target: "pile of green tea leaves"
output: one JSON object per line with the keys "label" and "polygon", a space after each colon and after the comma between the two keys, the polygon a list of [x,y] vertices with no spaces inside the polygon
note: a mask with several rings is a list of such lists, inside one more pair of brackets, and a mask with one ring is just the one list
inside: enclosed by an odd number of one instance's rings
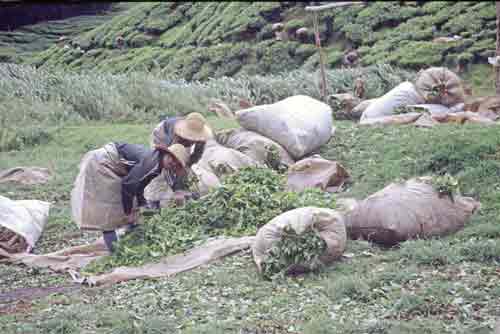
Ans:
{"label": "pile of green tea leaves", "polygon": [[288,168],[287,167],[281,160],[281,156],[280,156],[278,148],[274,145],[269,145],[265,147],[266,151],[266,156],[265,160],[266,166],[281,173],[282,173],[286,172]]}
{"label": "pile of green tea leaves", "polygon": [[393,114],[398,115],[412,113],[425,113],[428,111],[425,108],[416,106],[400,106],[396,108],[395,108],[393,112]]}
{"label": "pile of green tea leaves", "polygon": [[292,228],[288,226],[283,229],[283,233],[280,240],[273,245],[268,251],[266,260],[263,264],[262,269],[263,276],[269,279],[273,279],[285,275],[295,275],[310,271],[316,271],[322,267],[322,263],[319,258],[325,251],[327,247],[326,243],[320,236],[316,229],[312,226],[300,235]]}
{"label": "pile of green tea leaves", "polygon": [[118,266],[139,265],[157,260],[164,256],[176,254],[187,250],[211,237],[218,236],[236,236],[255,235],[257,229],[267,223],[272,219],[282,213],[300,207],[311,206],[331,208],[335,207],[334,196],[318,189],[309,189],[300,193],[285,191],[285,176],[271,169],[250,167],[226,177],[219,188],[214,189],[208,194],[197,200],[188,201],[183,207],[170,207],[162,209],[160,214],[150,217],[144,217],[145,223],[141,225],[120,239],[115,248],[114,253],[91,264],[84,269],[88,272],[103,272]]}
{"label": "pile of green tea leaves", "polygon": [[433,176],[431,180],[431,184],[432,184],[434,189],[438,192],[440,196],[449,196],[452,200],[455,195],[460,194],[460,188],[458,180],[452,176],[447,173],[446,174]]}

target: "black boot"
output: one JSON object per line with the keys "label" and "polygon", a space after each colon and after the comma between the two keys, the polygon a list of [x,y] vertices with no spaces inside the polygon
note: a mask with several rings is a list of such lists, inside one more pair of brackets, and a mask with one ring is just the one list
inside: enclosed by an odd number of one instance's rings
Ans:
{"label": "black boot", "polygon": [[112,231],[104,231],[102,232],[104,241],[107,247],[110,252],[113,252],[114,248],[113,245],[117,240],[117,236],[115,231],[114,230]]}

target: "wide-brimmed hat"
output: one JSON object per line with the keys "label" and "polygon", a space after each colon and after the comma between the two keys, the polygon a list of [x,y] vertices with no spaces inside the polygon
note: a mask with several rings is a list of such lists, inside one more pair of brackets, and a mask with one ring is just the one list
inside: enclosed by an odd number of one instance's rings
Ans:
{"label": "wide-brimmed hat", "polygon": [[166,149],[166,151],[170,154],[181,164],[183,168],[185,168],[188,162],[190,156],[188,151],[183,145],[179,144],[173,144]]}
{"label": "wide-brimmed hat", "polygon": [[174,129],[174,133],[180,137],[192,141],[196,142],[203,141],[207,141],[211,137],[212,133],[211,129],[207,126],[205,118],[199,113],[189,113],[184,119],[178,120],[175,124]]}

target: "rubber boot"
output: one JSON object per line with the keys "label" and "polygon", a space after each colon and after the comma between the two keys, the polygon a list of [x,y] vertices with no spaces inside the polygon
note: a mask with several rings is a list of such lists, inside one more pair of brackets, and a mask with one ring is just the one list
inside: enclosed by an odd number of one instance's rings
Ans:
{"label": "rubber boot", "polygon": [[114,230],[112,231],[103,231],[103,238],[107,248],[111,253],[114,250],[113,243],[117,241],[117,235],[115,231]]}

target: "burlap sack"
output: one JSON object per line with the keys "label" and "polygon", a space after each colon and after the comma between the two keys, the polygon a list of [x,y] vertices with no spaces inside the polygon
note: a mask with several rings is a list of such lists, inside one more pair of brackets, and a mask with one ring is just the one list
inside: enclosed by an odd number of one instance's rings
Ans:
{"label": "burlap sack", "polygon": [[206,145],[203,155],[197,165],[203,169],[210,172],[220,178],[226,175],[231,174],[245,167],[262,167],[262,164],[261,164],[250,157],[236,150],[222,146],[214,140],[209,140]]}
{"label": "burlap sack", "polygon": [[202,197],[210,192],[209,191],[218,187],[221,185],[219,178],[212,172],[201,167],[196,164],[191,167],[192,171],[198,179],[197,190]]}
{"label": "burlap sack", "polygon": [[406,183],[393,183],[361,201],[346,215],[346,226],[350,238],[355,239],[361,238],[385,245],[393,245],[409,239],[448,235],[462,229],[474,212],[479,208],[480,203],[471,198],[458,196],[454,196],[453,200],[446,196],[440,196],[429,182],[428,178],[409,179]]}
{"label": "burlap sack", "polygon": [[[344,93],[340,94],[333,94],[328,97],[328,104],[332,107],[333,113],[334,118],[340,120],[358,120],[361,116],[362,112],[354,112],[354,108],[361,103],[359,98],[349,93]],[[359,111],[359,108],[356,110]]]}
{"label": "burlap sack", "polygon": [[235,115],[233,111],[229,108],[227,104],[218,99],[211,99],[210,103],[208,107],[208,111],[215,114],[219,117],[234,119],[235,119]]}
{"label": "burlap sack", "polygon": [[424,98],[426,104],[441,104],[447,106],[452,106],[464,102],[464,92],[461,79],[456,74],[444,67],[433,67],[420,71],[415,82],[415,86],[420,95]]}
{"label": "burlap sack", "polygon": [[381,117],[393,115],[395,109],[402,106],[421,104],[425,102],[424,98],[418,93],[415,87],[412,83],[407,81],[400,84],[382,96],[376,99],[367,106],[360,119],[360,123],[363,124],[369,119],[379,118]]}
{"label": "burlap sack", "polygon": [[277,149],[282,163],[288,166],[294,163],[294,160],[282,146],[272,140],[261,135],[255,132],[242,129],[232,129],[219,132],[215,136],[218,143],[222,145],[238,151],[248,156],[262,164],[266,164],[268,151],[268,147],[273,146]]}
{"label": "burlap sack", "polygon": [[500,120],[500,96],[490,96],[486,97],[479,97],[467,102],[465,106],[465,111],[476,112],[482,117],[488,118],[494,121]]}
{"label": "burlap sack", "polygon": [[442,115],[433,115],[433,119],[441,123],[453,123],[460,124],[469,123],[473,123],[485,125],[494,125],[497,123],[489,118],[483,116],[479,113],[467,112],[457,112],[455,113],[450,113]]}
{"label": "burlap sack", "polygon": [[152,279],[164,277],[171,277],[179,273],[191,270],[249,248],[256,237],[229,238],[213,238],[198,246],[179,254],[161,258],[158,262],[145,264],[139,267],[119,267],[108,273],[92,276],[82,276],[78,271],[92,262],[109,254],[102,237],[91,244],[67,248],[51,253],[39,255],[23,253],[19,254],[6,254],[6,260],[13,263],[21,263],[32,268],[48,268],[57,272],[66,272],[70,274],[75,282],[91,286],[108,285],[136,279]]}
{"label": "burlap sack", "polygon": [[319,148],[330,140],[333,125],[332,112],[331,108],[327,104],[304,95],[296,95],[273,104],[262,105],[247,109],[241,110],[236,113],[239,124],[245,129],[256,132],[278,143],[295,159],[299,159]]}
{"label": "burlap sack", "polygon": [[368,99],[362,101],[353,108],[351,114],[357,118],[355,119],[360,119],[365,110],[367,109],[369,105],[375,101],[377,99]]}
{"label": "burlap sack", "polygon": [[[344,251],[346,246],[346,230],[343,217],[335,211],[330,209],[313,207],[305,207],[292,210],[284,213],[276,217],[258,230],[255,241],[252,247],[253,257],[259,271],[262,272],[262,264],[265,263],[268,252],[274,244],[280,240],[283,233],[283,229],[287,226],[291,227],[297,234],[301,234],[313,225],[318,230],[320,237],[327,243],[327,251],[319,258],[323,264],[327,265],[340,257]],[[296,264],[305,267],[309,264]]]}
{"label": "burlap sack", "polygon": [[160,202],[160,207],[164,207],[168,206],[173,199],[174,193],[172,189],[168,184],[165,179],[165,173],[163,169],[162,172],[147,185],[144,190],[144,198],[148,201],[156,201]]}
{"label": "burlap sack", "polygon": [[35,200],[20,200],[14,201],[0,195],[0,248],[9,253],[29,252],[33,249],[43,230],[48,220],[51,203]]}
{"label": "burlap sack", "polygon": [[128,174],[121,160],[114,144],[110,143],[99,149],[91,151],[85,154],[80,164],[80,170],[71,193],[71,200],[72,218],[81,229],[96,230],[113,230],[128,223],[122,206],[121,185],[122,177]]}
{"label": "burlap sack", "polygon": [[323,190],[334,191],[338,191],[341,186],[349,179],[349,175],[343,166],[336,162],[324,159],[318,156],[314,156],[297,162],[288,169],[287,176],[287,189],[294,191],[302,191],[308,188],[319,188]]}

